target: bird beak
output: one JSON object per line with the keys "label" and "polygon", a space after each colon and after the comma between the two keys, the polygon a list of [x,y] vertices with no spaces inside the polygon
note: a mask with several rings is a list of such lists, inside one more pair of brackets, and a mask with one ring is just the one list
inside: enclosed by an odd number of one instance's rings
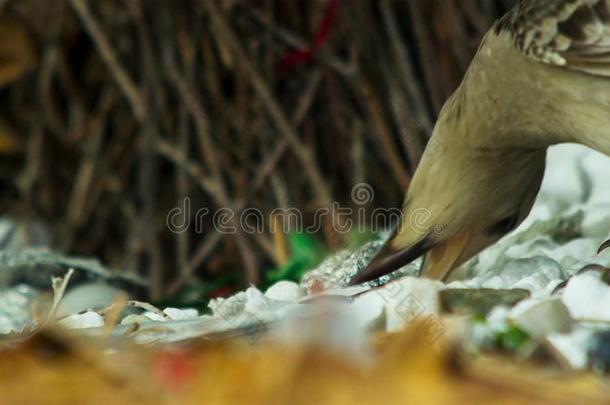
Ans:
{"label": "bird beak", "polygon": [[367,267],[352,278],[350,285],[353,285],[373,280],[397,270],[421,256],[425,256],[419,276],[439,280],[444,280],[450,275],[451,271],[467,259],[466,249],[472,237],[472,231],[468,230],[455,235],[443,241],[434,241],[429,235],[420,239],[410,246],[398,249],[394,247],[391,238]]}
{"label": "bird beak", "polygon": [[392,239],[389,240],[381,250],[369,264],[366,268],[354,276],[350,282],[350,286],[373,280],[390,273],[411,262],[426,252],[429,248],[428,238],[424,237],[410,247],[402,249],[393,248]]}

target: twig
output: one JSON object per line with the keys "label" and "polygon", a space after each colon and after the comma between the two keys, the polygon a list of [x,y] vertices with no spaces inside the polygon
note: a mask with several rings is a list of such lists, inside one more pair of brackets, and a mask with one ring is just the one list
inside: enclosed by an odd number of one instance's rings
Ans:
{"label": "twig", "polygon": [[424,147],[420,141],[418,134],[418,130],[424,130],[418,126],[419,122],[415,121],[411,116],[409,111],[396,84],[394,79],[388,74],[388,80],[390,91],[390,108],[392,115],[400,133],[400,139],[404,149],[411,163],[412,174],[417,166],[423,152]]}
{"label": "twig", "polygon": [[210,232],[197,246],[193,255],[183,270],[168,286],[166,290],[167,295],[171,296],[177,293],[187,281],[191,278],[195,271],[209,255],[222,239],[223,235],[217,232]]}
{"label": "twig", "polygon": [[[278,163],[283,155],[288,144],[287,138],[282,138],[277,143],[272,151],[255,171],[256,175],[252,188],[253,192],[257,191]],[[315,70],[310,79],[307,86],[298,103],[291,123],[294,128],[298,127],[307,113],[311,105],[316,92],[319,86],[321,76],[319,71]]]}
{"label": "twig", "polygon": [[47,316],[45,321],[40,325],[39,329],[42,329],[48,325],[49,323],[54,321],[56,316],[59,305],[65,293],[68,284],[71,278],[74,273],[74,269],[70,268],[66,274],[62,277],[52,277],[53,298],[52,305],[50,310]]}
{"label": "twig", "polygon": [[[414,113],[417,120],[423,124],[427,132],[431,132],[432,123],[429,114],[426,110],[424,101],[425,99],[422,95],[423,90],[420,88],[410,62],[411,58],[407,55],[406,48],[399,31],[391,9],[389,0],[384,0],[380,2],[382,14],[390,39],[391,48],[394,54],[394,58],[398,67],[398,78],[406,90],[409,97],[409,106]],[[390,89],[394,88],[393,83],[390,83]]]}
{"label": "twig", "polygon": [[42,164],[43,130],[40,122],[33,121],[32,126],[31,133],[28,141],[25,168],[17,180],[21,195],[28,205],[32,202],[33,187],[40,174]]}
{"label": "twig", "polygon": [[60,118],[55,100],[52,96],[52,83],[53,73],[57,68],[59,52],[56,46],[51,45],[45,49],[41,62],[38,90],[39,96],[42,101],[41,105],[46,126],[51,130],[54,135],[60,138],[64,136],[67,131]]}
{"label": "twig", "polygon": [[86,139],[83,154],[80,165],[78,169],[65,215],[65,221],[66,230],[62,239],[62,250],[68,250],[73,242],[74,234],[75,229],[81,224],[83,211],[90,189],[94,176],[99,153],[102,142],[106,116],[112,107],[114,100],[114,94],[109,91],[102,96],[97,114],[91,120],[87,128],[89,133]]}
{"label": "twig", "polygon": [[362,79],[356,90],[360,93],[361,99],[368,111],[370,119],[373,125],[373,129],[378,136],[380,140],[389,164],[396,179],[404,191],[410,185],[411,178],[404,166],[400,156],[397,152],[392,137],[390,129],[388,127],[383,115],[383,111],[380,105],[380,100],[371,84]]}
{"label": "twig", "polygon": [[131,105],[133,112],[138,121],[143,122],[146,116],[146,105],[139,91],[117,58],[116,54],[102,30],[92,14],[87,4],[86,0],[70,0],[70,3],[77,14],[80,18],[99,51],[102,58],[111,72],[119,87]]}
{"label": "twig", "polygon": [[228,198],[227,194],[222,184],[220,167],[218,161],[218,152],[209,130],[209,121],[207,115],[197,97],[191,90],[181,75],[178,73],[177,68],[167,47],[164,56],[164,62],[167,69],[167,73],[169,78],[177,90],[186,108],[194,120],[196,127],[202,154],[211,171],[217,186],[217,198],[225,203]]}
{"label": "twig", "polygon": [[427,27],[424,23],[425,19],[423,17],[421,0],[411,0],[407,2],[410,9],[410,20],[414,27],[415,34],[418,45],[418,53],[429,95],[435,112],[438,113],[443,103],[443,94],[442,87],[439,83],[442,77],[437,68],[432,53],[433,45]]}
{"label": "twig", "polygon": [[130,307],[139,308],[152,313],[161,317],[165,319],[171,319],[168,315],[160,309],[153,305],[149,303],[135,300],[131,300],[125,301],[119,300],[115,302],[104,308],[97,311],[100,315],[106,315],[115,311],[117,307],[123,308],[124,307]]}
{"label": "twig", "polygon": [[332,200],[331,194],[316,163],[312,152],[302,143],[289,123],[277,102],[258,71],[254,66],[219,10],[213,1],[202,0],[200,3],[210,14],[214,28],[217,32],[218,38],[233,52],[235,59],[241,61],[238,65],[248,77],[268,111],[269,115],[279,131],[287,140],[296,156],[300,162],[321,205],[326,206],[331,206]]}
{"label": "twig", "polygon": [[199,165],[185,156],[183,152],[164,139],[158,138],[156,141],[157,152],[170,160],[196,181],[200,187],[216,199],[221,199],[216,181],[205,174],[205,170]]}
{"label": "twig", "polygon": [[[269,32],[273,34],[288,45],[295,48],[300,49],[306,48],[308,46],[308,42],[295,33],[285,28],[279,26],[268,19],[255,9],[249,8],[245,10],[248,14],[250,16],[259,23],[265,25]],[[344,76],[347,77],[355,73],[355,66],[347,64],[342,61],[326,48],[320,50],[317,59],[327,66]]]}
{"label": "twig", "polygon": [[[176,264],[180,274],[188,278],[190,275],[187,271],[187,264],[190,244],[188,234],[184,233],[178,233],[176,237],[176,248],[177,252],[176,259]],[[178,140],[180,151],[184,156],[188,151],[189,132],[188,125],[188,116],[185,108],[181,108],[179,111],[179,117]],[[188,195],[188,182],[184,170],[178,169],[176,172],[176,186],[178,193],[178,197],[175,203],[180,203],[181,199]],[[187,215],[191,213],[185,213],[182,215]]]}
{"label": "twig", "polygon": [[[230,208],[234,208],[229,198],[222,180],[222,176],[217,158],[218,154],[215,146],[209,132],[209,126],[207,116],[202,105],[194,93],[190,91],[183,79],[178,73],[170,53],[167,50],[164,54],[164,60],[168,70],[168,74],[170,79],[174,84],[185,104],[189,112],[193,116],[202,148],[202,152],[212,172],[216,187],[216,192],[212,195],[219,206]],[[238,230],[235,237],[245,268],[248,283],[257,283],[259,279],[255,256],[242,233],[242,230],[234,215],[230,220],[232,225]]]}

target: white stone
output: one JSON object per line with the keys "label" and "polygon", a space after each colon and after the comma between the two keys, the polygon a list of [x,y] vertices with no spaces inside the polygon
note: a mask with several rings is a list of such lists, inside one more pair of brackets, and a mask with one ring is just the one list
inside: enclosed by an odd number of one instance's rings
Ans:
{"label": "white stone", "polygon": [[121,320],[120,324],[123,325],[127,325],[137,323],[139,324],[153,322],[153,320],[149,317],[142,314],[129,314]]}
{"label": "white stone", "polygon": [[504,332],[509,327],[509,323],[510,309],[505,306],[496,306],[490,312],[487,317],[487,325],[489,329],[493,332],[498,333]]}
{"label": "white stone", "polygon": [[121,298],[126,296],[125,292],[121,290],[100,282],[82,284],[74,288],[68,290],[62,299],[57,310],[57,315],[61,317],[82,312],[86,310],[100,309],[109,306]]}
{"label": "white stone", "polygon": [[607,238],[610,230],[610,203],[599,203],[597,204],[593,204],[587,207],[585,211],[585,216],[582,223],[582,235],[588,238],[600,239]]}
{"label": "white stone", "polygon": [[78,329],[95,328],[102,327],[105,325],[103,317],[99,314],[92,311],[88,311],[80,314],[73,314],[61,319],[58,323],[62,326],[68,329]]}
{"label": "white stone", "polygon": [[187,308],[181,309],[169,307],[162,310],[170,319],[175,320],[180,320],[193,319],[198,318],[199,314],[197,310],[192,308]]}
{"label": "white stone", "polygon": [[355,298],[353,304],[352,302],[351,307],[358,316],[358,322],[363,325],[370,327],[374,325],[378,322],[383,322],[382,328],[385,328],[385,306],[386,302],[379,293],[369,293],[367,294],[363,294]]}
{"label": "white stone", "polygon": [[[438,292],[442,288],[443,284],[437,281],[420,278],[407,277],[391,282],[381,287],[372,290],[363,294],[361,300],[367,299],[377,303],[382,302],[385,310],[386,322],[386,331],[391,332],[401,330],[409,323],[418,318],[423,318],[429,316],[437,316],[439,313],[439,301]],[[375,298],[370,298],[371,294]]]}
{"label": "white stone", "polygon": [[514,323],[524,331],[536,339],[540,339],[552,333],[566,333],[571,331],[573,321],[568,310],[560,298],[555,296],[539,299],[531,299],[525,300],[517,304],[511,311],[510,316]]}
{"label": "white stone", "polygon": [[296,302],[303,297],[304,293],[300,286],[296,283],[289,281],[280,281],[269,287],[265,293],[266,297],[274,300],[292,302]]}
{"label": "white stone", "polygon": [[152,321],[159,322],[164,322],[168,320],[169,319],[157,313],[149,311],[147,311],[142,314],[142,315]]}
{"label": "white stone", "polygon": [[584,329],[577,329],[568,334],[552,334],[547,337],[548,342],[563,358],[572,369],[586,369],[588,361],[587,350],[587,345],[591,336],[591,331]]}
{"label": "white stone", "polygon": [[606,321],[610,321],[610,287],[600,280],[599,273],[593,272],[588,272],[571,278],[563,292],[562,296],[562,300],[569,310],[571,315],[575,320]]}
{"label": "white stone", "polygon": [[217,298],[213,299],[208,303],[208,307],[212,312],[214,316],[225,318],[239,315],[243,310],[247,299],[245,291],[241,291],[230,297],[226,298]]}

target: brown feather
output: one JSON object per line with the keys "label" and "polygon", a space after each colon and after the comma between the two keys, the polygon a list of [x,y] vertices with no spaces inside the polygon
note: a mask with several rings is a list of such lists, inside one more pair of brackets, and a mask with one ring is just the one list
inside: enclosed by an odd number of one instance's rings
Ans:
{"label": "brown feather", "polygon": [[520,0],[516,6],[495,25],[495,33],[509,32],[516,47],[527,56],[541,62],[574,70],[589,74],[610,77],[610,0]]}

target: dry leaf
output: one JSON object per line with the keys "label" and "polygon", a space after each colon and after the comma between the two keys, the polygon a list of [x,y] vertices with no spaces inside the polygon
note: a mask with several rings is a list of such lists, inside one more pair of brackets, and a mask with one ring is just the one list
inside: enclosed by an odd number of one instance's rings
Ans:
{"label": "dry leaf", "polygon": [[16,130],[0,117],[0,153],[5,155],[12,154],[20,150],[22,145],[17,134]]}
{"label": "dry leaf", "polygon": [[0,89],[20,77],[35,65],[36,61],[36,57],[34,44],[25,26],[16,19],[9,16],[0,16]]}

